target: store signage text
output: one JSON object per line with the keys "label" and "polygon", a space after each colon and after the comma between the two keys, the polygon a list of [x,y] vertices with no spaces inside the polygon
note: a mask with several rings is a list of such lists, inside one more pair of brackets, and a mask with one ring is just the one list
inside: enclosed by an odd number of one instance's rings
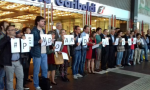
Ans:
{"label": "store signage text", "polygon": [[51,0],[33,0],[31,1],[36,1],[45,3],[50,4],[51,2]]}
{"label": "store signage text", "polygon": [[105,7],[103,6],[99,6],[97,13],[99,14],[103,14],[105,9]]}
{"label": "store signage text", "polygon": [[66,0],[55,0],[56,5],[61,6],[63,6],[69,8],[74,8],[75,9],[87,11],[94,12],[96,11],[96,4],[92,3],[91,2],[91,7],[89,2],[86,2],[86,4],[81,4],[79,1],[79,0],[70,1]]}

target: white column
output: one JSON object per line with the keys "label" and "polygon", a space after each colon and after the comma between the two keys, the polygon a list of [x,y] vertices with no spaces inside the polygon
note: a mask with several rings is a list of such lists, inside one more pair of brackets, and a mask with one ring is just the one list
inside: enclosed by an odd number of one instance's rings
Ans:
{"label": "white column", "polygon": [[111,30],[111,17],[109,17],[109,30]]}

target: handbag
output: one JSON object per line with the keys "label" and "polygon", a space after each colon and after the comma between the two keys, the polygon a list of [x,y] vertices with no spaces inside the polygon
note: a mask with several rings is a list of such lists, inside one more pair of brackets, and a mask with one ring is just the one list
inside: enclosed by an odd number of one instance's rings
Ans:
{"label": "handbag", "polygon": [[57,53],[57,55],[55,52],[54,56],[55,64],[57,65],[65,63],[64,62],[62,54]]}
{"label": "handbag", "polygon": [[144,45],[140,44],[139,47],[140,49],[144,49]]}

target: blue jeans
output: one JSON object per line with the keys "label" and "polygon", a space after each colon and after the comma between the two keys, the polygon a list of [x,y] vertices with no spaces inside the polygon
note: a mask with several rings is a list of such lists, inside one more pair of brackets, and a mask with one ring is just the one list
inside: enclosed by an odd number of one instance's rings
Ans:
{"label": "blue jeans", "polygon": [[128,61],[133,61],[134,50],[131,50],[130,52]]}
{"label": "blue jeans", "polygon": [[123,56],[123,52],[117,52],[117,59],[116,63],[117,65],[121,65],[121,63]]}
{"label": "blue jeans", "polygon": [[0,68],[0,90],[3,89],[4,89],[4,81],[5,73],[4,68]]}
{"label": "blue jeans", "polygon": [[144,49],[140,49],[142,50],[141,53],[141,61],[143,61],[143,53],[145,56],[145,61],[148,61],[148,54],[147,56],[148,52],[148,48],[145,44]]}
{"label": "blue jeans", "polygon": [[81,61],[81,50],[75,50],[74,53],[74,59],[72,69],[73,75],[74,75],[78,74],[79,66],[79,65]]}
{"label": "blue jeans", "polygon": [[81,52],[82,57],[81,55],[82,58],[81,59],[79,72],[81,73],[79,74],[84,74],[84,67],[86,59],[86,55],[87,49],[82,49],[82,54]]}
{"label": "blue jeans", "polygon": [[41,54],[41,57],[40,58],[34,57],[33,58],[33,63],[34,67],[33,74],[33,79],[35,88],[39,86],[39,79],[38,74],[39,76],[40,66],[41,66],[42,73],[42,77],[47,78],[48,67],[47,62],[47,54]]}

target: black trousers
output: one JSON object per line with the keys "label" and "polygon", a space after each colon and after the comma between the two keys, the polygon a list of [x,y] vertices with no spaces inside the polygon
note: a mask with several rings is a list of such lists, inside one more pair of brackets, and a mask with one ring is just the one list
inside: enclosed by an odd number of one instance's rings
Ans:
{"label": "black trousers", "polygon": [[111,68],[115,66],[115,46],[109,46],[109,50],[108,61],[108,67]]}
{"label": "black trousers", "polygon": [[32,57],[31,56],[30,54],[29,57],[28,61],[29,67],[23,67],[24,76],[23,85],[24,87],[26,84],[26,82],[28,78],[29,72],[30,62]]}
{"label": "black trousers", "polygon": [[122,64],[123,66],[128,64],[129,63],[129,59],[128,59],[130,54],[130,50],[132,49],[125,49],[123,56]]}
{"label": "black trousers", "polygon": [[101,62],[101,69],[103,70],[107,70],[107,65],[109,52],[109,46],[105,46],[107,47],[102,47],[102,55],[101,59],[102,57]]}

